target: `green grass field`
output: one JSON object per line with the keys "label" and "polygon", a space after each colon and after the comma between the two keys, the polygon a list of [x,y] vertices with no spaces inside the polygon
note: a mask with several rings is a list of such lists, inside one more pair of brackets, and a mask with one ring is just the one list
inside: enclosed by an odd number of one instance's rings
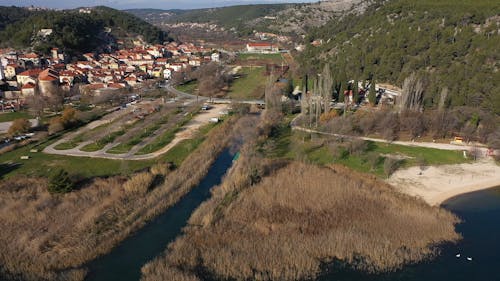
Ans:
{"label": "green grass field", "polygon": [[219,124],[213,124],[211,123],[200,128],[198,133],[196,137],[192,139],[183,140],[176,145],[161,157],[162,161],[173,162],[177,166],[179,166],[189,154],[195,150],[206,138],[207,135],[211,129]]}
{"label": "green grass field", "polygon": [[258,61],[262,61],[266,63],[271,63],[280,64],[283,60],[282,55],[278,53],[279,54],[260,54],[240,53],[242,54],[238,54],[238,58],[237,59],[241,61],[251,61],[255,60]]}
{"label": "green grass field", "polygon": [[72,149],[78,146],[79,142],[70,141],[68,142],[63,142],[55,146],[54,145],[54,149],[59,150],[65,150]]}
{"label": "green grass field", "polygon": [[175,88],[180,91],[183,92],[190,94],[194,94],[196,89],[198,86],[198,85],[197,81],[191,81],[182,85],[176,86]]}
{"label": "green grass field", "polygon": [[231,98],[238,99],[258,99],[263,97],[267,78],[265,75],[265,67],[244,67],[238,72],[241,74],[241,78],[235,79],[230,88],[229,95]]}
{"label": "green grass field", "polygon": [[[133,172],[148,167],[156,161],[127,161],[103,159],[98,159],[86,157],[77,157],[47,154],[40,152],[44,146],[36,147],[39,152],[31,153],[30,150],[36,146],[29,145],[1,155],[0,156],[0,163],[10,162],[20,164],[15,168],[7,172],[0,171],[0,177],[11,177],[17,175],[22,175],[38,177],[45,177],[50,174],[55,170],[61,168],[66,170],[73,176],[88,178],[100,176],[108,176],[122,174],[129,174]],[[30,156],[29,160],[21,160],[20,156]]]}
{"label": "green grass field", "polygon": [[24,118],[27,119],[31,119],[33,118],[28,112],[24,111],[20,111],[16,112],[0,112],[0,122],[8,122],[12,121],[16,119]]}
{"label": "green grass field", "polygon": [[273,158],[280,158],[304,160],[321,165],[326,165],[334,163],[341,164],[357,171],[374,174],[381,177],[384,176],[384,160],[387,155],[397,155],[405,158],[401,163],[401,168],[419,165],[422,160],[428,165],[434,165],[457,164],[468,162],[468,160],[463,158],[462,153],[458,151],[442,150],[430,148],[414,147],[382,143],[368,142],[366,150],[357,155],[350,155],[346,150],[342,157],[335,157],[329,148],[321,142],[323,136],[315,136],[316,140],[311,140],[311,135],[300,132],[292,132],[290,127],[284,124],[273,130],[269,139],[261,145],[261,151],[267,156]]}

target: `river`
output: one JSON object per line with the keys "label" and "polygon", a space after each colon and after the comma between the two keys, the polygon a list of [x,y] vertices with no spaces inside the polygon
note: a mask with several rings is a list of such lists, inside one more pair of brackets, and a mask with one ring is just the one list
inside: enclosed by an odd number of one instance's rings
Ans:
{"label": "river", "polygon": [[[446,201],[443,206],[460,217],[463,222],[457,226],[457,231],[462,234],[463,240],[454,245],[446,245],[441,248],[441,255],[431,261],[407,266],[395,272],[380,274],[366,274],[358,271],[336,268],[332,268],[316,281],[425,281],[489,281],[500,280],[500,187],[491,189],[461,195]],[[468,261],[466,257],[471,257],[473,261]],[[458,253],[462,254],[459,258],[455,257]]]}
{"label": "river", "polygon": [[232,164],[232,156],[228,150],[224,150],[218,157],[198,186],[193,189],[176,204],[142,228],[133,235],[125,240],[108,254],[97,259],[88,264],[89,274],[86,280],[93,281],[108,281],[112,280],[129,281],[139,281],[141,274],[140,269],[144,264],[163,253],[169,243],[173,241],[181,232],[191,214],[201,203],[209,198],[210,194],[210,189],[214,186],[220,184],[222,178]]}

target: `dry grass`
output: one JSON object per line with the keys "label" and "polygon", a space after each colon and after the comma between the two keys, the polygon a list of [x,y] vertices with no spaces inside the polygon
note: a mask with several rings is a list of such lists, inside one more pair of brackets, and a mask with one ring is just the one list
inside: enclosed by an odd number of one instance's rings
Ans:
{"label": "dry grass", "polygon": [[369,271],[383,271],[390,270],[431,257],[436,253],[434,246],[445,241],[457,241],[460,237],[453,228],[459,220],[446,210],[428,206],[424,203],[394,191],[392,187],[372,177],[356,173],[346,168],[336,166],[327,168],[295,162],[290,164],[278,163],[271,166],[260,161],[263,174],[271,174],[248,189],[248,172],[254,169],[247,167],[248,159],[241,159],[223,184],[214,190],[212,198],[200,206],[191,218],[184,234],[171,244],[165,256],[156,259],[143,268],[143,280],[182,280],[178,272],[184,272],[192,281],[196,273],[202,276],[210,275],[222,280],[299,280],[313,278],[318,274],[322,263],[338,259],[358,268]]}
{"label": "dry grass", "polygon": [[[206,140],[191,154],[187,157],[178,169],[171,171],[168,164],[157,164],[149,170],[138,174],[129,179],[122,177],[115,177],[104,179],[96,179],[75,191],[61,196],[53,196],[47,193],[47,179],[12,178],[0,183],[0,219],[2,226],[0,233],[0,273],[23,280],[82,280],[85,275],[84,264],[100,255],[108,252],[117,244],[158,214],[174,204],[202,179],[217,156],[228,144],[231,138],[230,131],[239,118],[233,117],[211,131]],[[159,177],[163,181],[155,181]]]}

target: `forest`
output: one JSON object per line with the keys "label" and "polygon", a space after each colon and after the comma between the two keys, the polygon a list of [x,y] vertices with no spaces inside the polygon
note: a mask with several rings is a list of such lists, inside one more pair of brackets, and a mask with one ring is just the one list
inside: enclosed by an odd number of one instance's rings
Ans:
{"label": "forest", "polygon": [[465,1],[426,0],[422,1],[395,0],[376,2],[362,15],[352,15],[334,20],[324,26],[312,30],[306,39],[306,43],[317,40],[323,43],[317,47],[309,45],[300,58],[304,73],[317,74],[325,64],[329,64],[336,80],[343,81],[351,80],[385,82],[400,86],[406,78],[415,72],[425,83],[424,108],[434,108],[438,107],[441,91],[449,92],[445,104],[446,108],[460,106],[478,107],[495,114],[500,114],[500,104],[498,47],[500,43],[500,35],[498,31],[500,23],[500,3],[491,0]]}
{"label": "forest", "polygon": [[[104,47],[117,40],[129,37],[140,36],[148,43],[160,43],[169,40],[167,33],[148,23],[127,13],[101,6],[93,8],[90,14],[80,13],[76,10],[52,11],[54,10],[30,11],[24,8],[8,7],[0,7],[0,47],[26,48],[33,47],[35,51],[46,53],[53,47],[59,48],[72,55],[95,51],[97,48]],[[45,36],[39,34],[40,29],[53,29],[52,34]],[[111,28],[110,34],[105,33],[105,28]]]}

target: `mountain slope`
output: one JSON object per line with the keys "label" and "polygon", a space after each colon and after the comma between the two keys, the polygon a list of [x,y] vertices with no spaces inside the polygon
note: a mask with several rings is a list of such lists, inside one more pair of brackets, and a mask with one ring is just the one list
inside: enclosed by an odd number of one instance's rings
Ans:
{"label": "mountain slope", "polygon": [[500,2],[492,0],[464,0],[451,2],[444,0],[394,0],[379,2],[367,10],[365,14],[332,21],[324,26],[313,30],[308,37],[309,42],[322,38],[323,45],[319,47],[309,46],[302,56],[301,60],[304,66],[309,66],[311,73],[318,72],[320,66],[329,63],[338,77],[345,75],[350,79],[368,79],[374,76],[376,81],[392,83],[401,86],[405,78],[415,71],[427,84],[425,103],[427,107],[437,106],[441,93],[448,92],[446,102],[447,106],[478,106],[500,115],[500,81],[498,49],[500,45]]}

